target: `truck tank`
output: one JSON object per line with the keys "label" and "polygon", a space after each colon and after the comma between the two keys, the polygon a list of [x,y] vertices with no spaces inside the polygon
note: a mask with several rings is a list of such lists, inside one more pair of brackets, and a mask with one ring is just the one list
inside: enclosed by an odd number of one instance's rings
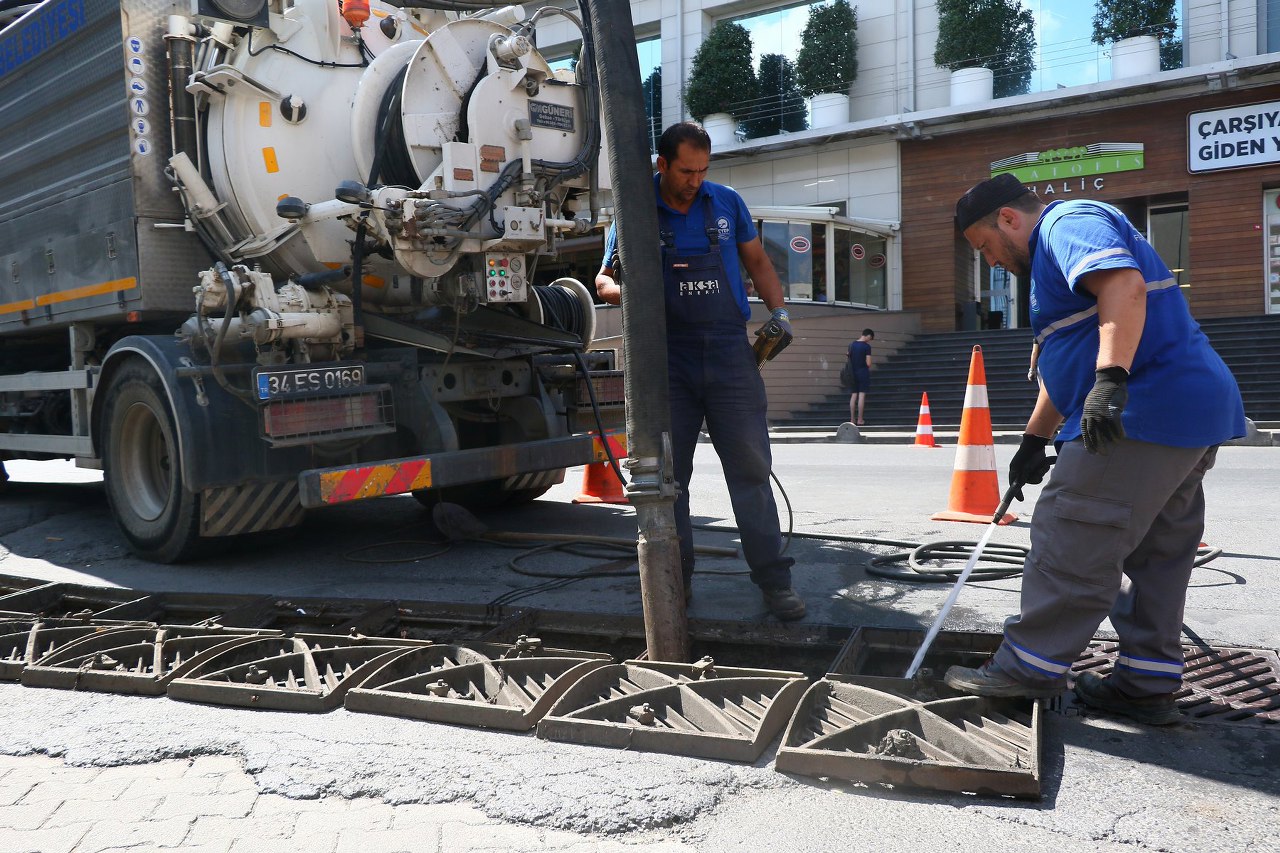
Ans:
{"label": "truck tank", "polygon": [[111,508],[134,551],[157,560],[185,559],[202,551],[208,540],[297,525],[305,508],[399,492],[485,504],[527,500],[562,479],[565,466],[601,459],[601,435],[621,423],[620,383],[606,353],[590,353],[595,312],[590,292],[574,279],[536,284],[536,265],[564,239],[592,231],[609,186],[600,170],[598,97],[589,61],[577,73],[552,70],[532,43],[538,19],[569,11],[442,2],[438,9],[338,0],[51,0],[26,8],[0,2],[0,22],[19,13],[0,37],[0,206],[0,458],[72,458],[103,469]]}

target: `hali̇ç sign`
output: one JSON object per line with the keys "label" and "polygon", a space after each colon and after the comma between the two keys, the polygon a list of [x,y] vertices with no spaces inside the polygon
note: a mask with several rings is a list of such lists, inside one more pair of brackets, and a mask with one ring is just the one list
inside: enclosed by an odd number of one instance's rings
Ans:
{"label": "hali\u0307\u00e7 sign", "polygon": [[1270,164],[1280,162],[1280,101],[1190,113],[1188,117],[1188,171],[1195,173]]}
{"label": "hali\u0307\u00e7 sign", "polygon": [[1056,185],[1061,184],[1064,192],[1071,192],[1074,184],[1079,183],[1082,190],[1091,182],[1095,190],[1102,188],[1102,176],[1132,170],[1145,169],[1144,143],[1093,143],[1085,146],[1074,146],[1021,154],[991,162],[991,176],[1009,172],[1029,186],[1039,185],[1050,194],[1054,194]]}

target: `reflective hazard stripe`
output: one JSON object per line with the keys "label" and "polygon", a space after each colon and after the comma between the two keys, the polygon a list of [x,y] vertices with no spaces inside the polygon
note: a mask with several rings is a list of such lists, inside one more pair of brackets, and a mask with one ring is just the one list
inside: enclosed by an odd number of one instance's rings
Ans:
{"label": "reflective hazard stripe", "polygon": [[1120,654],[1117,658],[1116,666],[1147,675],[1166,678],[1181,679],[1184,667],[1183,662],[1144,658],[1130,655]]}
{"label": "reflective hazard stripe", "polygon": [[965,398],[963,404],[963,409],[984,408],[989,408],[987,389],[986,384],[969,384],[966,388]]}
{"label": "reflective hazard stripe", "polygon": [[1055,676],[1065,675],[1070,669],[1070,664],[1056,661],[1041,656],[1012,642],[1006,636],[1005,641],[1020,661],[1029,667],[1043,673]]}
{"label": "reflective hazard stripe", "polygon": [[[996,466],[995,450],[993,445],[959,445],[953,470],[966,471],[996,471]],[[932,427],[928,429],[932,434]]]}
{"label": "reflective hazard stripe", "polygon": [[[1063,318],[1044,328],[1040,334],[1036,336],[1035,341],[1036,345],[1043,345],[1044,341],[1055,332],[1064,328],[1069,327],[1098,313],[1097,305]],[[1148,293],[1178,286],[1176,278],[1170,278],[1145,284]]]}
{"label": "reflective hazard stripe", "polygon": [[1127,248],[1113,248],[1090,254],[1077,263],[1067,275],[1068,282],[1074,282],[1077,277],[1082,274],[1084,268],[1098,260],[1109,257],[1121,256],[1132,257],[1132,253]]}
{"label": "reflective hazard stripe", "polygon": [[430,460],[416,460],[402,463],[375,465],[321,474],[319,478],[322,503],[330,504],[419,490],[430,487],[432,482]]}
{"label": "reflective hazard stripe", "polygon": [[[625,432],[606,434],[605,438],[613,452],[614,457],[620,460],[627,455],[628,446]],[[592,452],[595,462],[601,462],[608,461],[609,456],[605,448],[605,444],[599,435],[592,434]]]}

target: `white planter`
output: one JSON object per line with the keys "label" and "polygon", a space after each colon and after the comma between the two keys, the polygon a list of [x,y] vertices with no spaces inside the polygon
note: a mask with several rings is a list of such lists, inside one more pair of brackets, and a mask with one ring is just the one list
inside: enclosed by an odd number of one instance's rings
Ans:
{"label": "white planter", "polygon": [[735,134],[737,122],[731,114],[725,113],[713,113],[704,117],[702,121],[703,126],[710,137],[713,150],[734,144],[738,141]]}
{"label": "white planter", "polygon": [[950,80],[950,105],[955,106],[986,102],[993,99],[993,72],[986,68],[964,68],[952,72]]}
{"label": "white planter", "polygon": [[850,100],[848,94],[834,93],[822,93],[814,96],[809,100],[810,118],[810,126],[814,128],[828,127],[849,122],[849,106]]}
{"label": "white planter", "polygon": [[1158,73],[1160,69],[1159,39],[1155,36],[1146,35],[1124,39],[1114,43],[1111,50],[1112,68],[1112,79],[1146,75]]}

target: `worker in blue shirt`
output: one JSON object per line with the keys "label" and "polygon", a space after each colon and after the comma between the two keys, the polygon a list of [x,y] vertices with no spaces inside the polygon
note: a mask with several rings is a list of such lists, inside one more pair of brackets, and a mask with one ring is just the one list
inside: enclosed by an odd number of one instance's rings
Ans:
{"label": "worker in blue shirt", "polygon": [[944,680],[954,688],[977,695],[1051,697],[1063,689],[1073,664],[1108,614],[1120,640],[1116,668],[1107,678],[1083,672],[1074,691],[1085,705],[1159,726],[1182,719],[1172,695],[1180,689],[1183,669],[1181,630],[1187,588],[1204,526],[1203,477],[1214,462],[1218,444],[1245,434],[1245,418],[1237,383],[1193,318],[1170,270],[1126,217],[1113,206],[1084,198],[1048,204],[1008,173],[972,187],[956,205],[956,227],[988,263],[1030,278],[1030,319],[1035,336],[1040,393],[1009,471],[1010,483],[1040,483],[1050,467],[1044,448],[1053,439],[1058,449],[1057,463],[1035,507],[1021,593],[1021,614],[1006,622],[1003,642],[991,661],[979,668],[951,667]]}
{"label": "worker in blue shirt", "polygon": [[[688,489],[698,437],[704,422],[723,469],[745,558],[768,610],[781,621],[798,620],[806,614],[805,603],[791,587],[792,558],[783,555],[778,513],[770,482],[771,456],[767,426],[765,389],[745,327],[750,314],[743,269],[789,342],[791,335],[781,282],[764,250],[746,205],[733,189],[707,181],[711,144],[705,130],[695,122],[680,122],[666,129],[659,140],[655,189],[660,232],[668,350],[669,387],[674,475],[681,489],[675,508],[686,600],[691,598],[694,554]],[[606,240],[604,262],[595,282],[598,295],[608,304],[621,304],[616,229],[610,228]]]}

